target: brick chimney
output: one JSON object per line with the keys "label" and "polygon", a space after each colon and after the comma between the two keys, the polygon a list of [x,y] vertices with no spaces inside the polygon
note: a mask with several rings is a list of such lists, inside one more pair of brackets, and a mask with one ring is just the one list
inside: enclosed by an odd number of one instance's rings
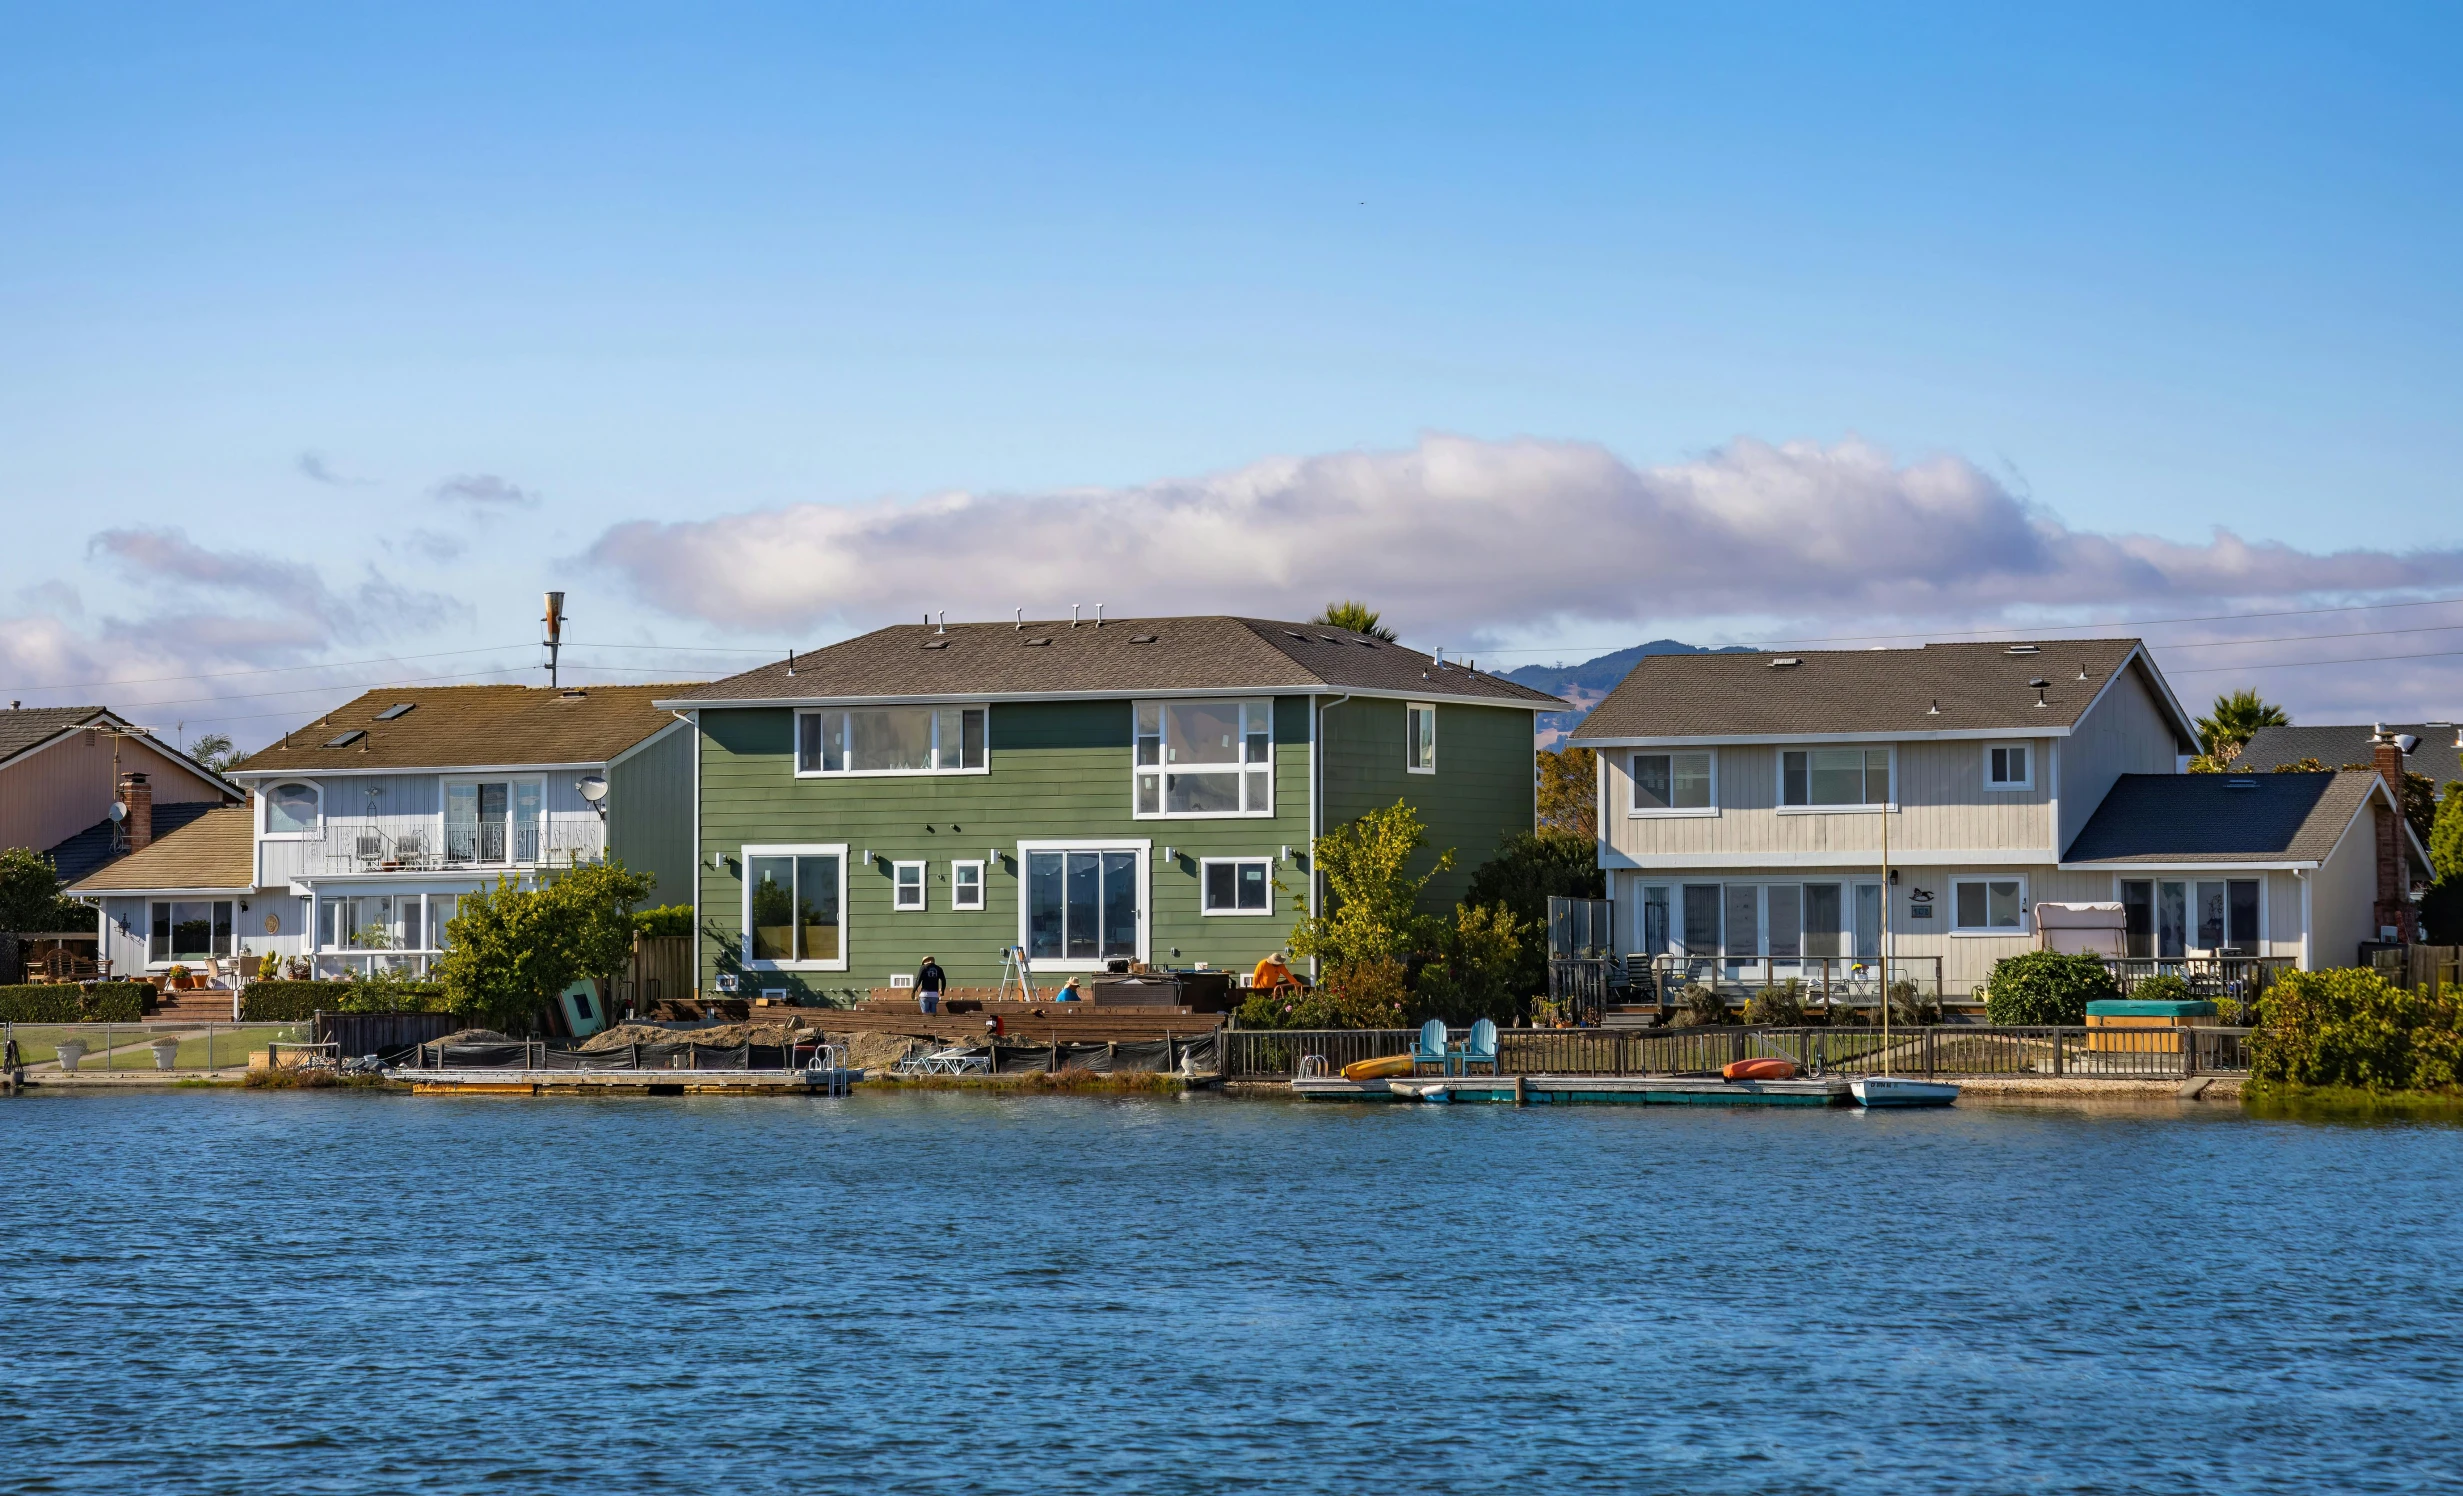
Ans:
{"label": "brick chimney", "polygon": [[152,791],[145,772],[129,771],[121,775],[116,799],[127,809],[121,828],[127,850],[133,852],[141,850],[150,844],[153,838]]}
{"label": "brick chimney", "polygon": [[[2400,814],[2378,803],[2374,809],[2377,861],[2376,898],[2373,906],[2375,933],[2393,926],[2398,940],[2412,942],[2418,939],[2417,908],[2408,898],[2408,859],[2403,848],[2404,823]],[[2404,802],[2404,750],[2382,723],[2378,725],[2372,740],[2372,763],[2398,807]]]}

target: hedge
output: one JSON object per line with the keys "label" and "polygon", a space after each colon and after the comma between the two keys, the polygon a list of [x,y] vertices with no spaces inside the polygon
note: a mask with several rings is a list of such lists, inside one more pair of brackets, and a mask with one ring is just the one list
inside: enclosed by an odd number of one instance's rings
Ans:
{"label": "hedge", "polygon": [[2370,967],[2281,973],[2259,1000],[2260,1025],[2252,1040],[2252,1078],[2260,1087],[2353,1089],[2381,1093],[2422,1092],[2454,1093],[2463,1089],[2463,1006],[2444,994],[2433,997],[2392,984]]}
{"label": "hedge", "polygon": [[2089,955],[2036,951],[1998,960],[1988,978],[1986,998],[1989,1022],[2004,1026],[2081,1025],[2085,1020],[2088,1001],[2120,997],[2117,982],[2103,962]]}
{"label": "hedge", "polygon": [[241,1018],[248,1021],[296,1022],[312,1018],[316,1012],[444,1011],[443,989],[439,984],[318,980],[263,980],[248,984],[241,993]]}
{"label": "hedge", "polygon": [[156,991],[154,984],[122,981],[85,986],[64,983],[0,985],[0,1020],[25,1023],[60,1022],[132,1022],[141,1020],[155,1005]]}

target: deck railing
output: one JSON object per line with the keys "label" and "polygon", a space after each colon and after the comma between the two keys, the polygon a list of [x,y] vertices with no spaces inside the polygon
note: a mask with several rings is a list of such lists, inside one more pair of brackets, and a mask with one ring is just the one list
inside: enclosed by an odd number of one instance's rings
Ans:
{"label": "deck railing", "polygon": [[448,824],[441,830],[381,821],[328,820],[322,840],[311,843],[302,871],[318,874],[535,866],[562,867],[595,861],[605,853],[605,827],[598,821],[497,822]]}
{"label": "deck railing", "polygon": [[2176,976],[2185,980],[2193,997],[2242,1001],[2253,1000],[2283,972],[2298,969],[2297,958],[2216,956],[2208,957],[2102,957],[2125,996],[2146,980],[2161,976]]}
{"label": "deck railing", "polygon": [[[1856,1027],[1753,1028],[1729,1026],[1655,1030],[1509,1029],[1499,1031],[1499,1074],[1713,1075],[1732,1061],[1761,1057],[1787,1058],[1809,1075],[2008,1076],[2174,1079],[2196,1074],[2244,1074],[2249,1068],[2247,1029],[2212,1027],[2135,1029],[1945,1025],[1888,1029]],[[1356,1061],[1411,1053],[1418,1035],[1414,1030],[1222,1031],[1223,1074],[1229,1079],[1268,1079],[1295,1076],[1306,1058],[1320,1057],[1328,1074]],[[1468,1030],[1455,1029],[1451,1041],[1461,1043]]]}
{"label": "deck railing", "polygon": [[[1819,957],[1745,957],[1661,955],[1650,958],[1650,982],[1656,996],[1636,991],[1628,1001],[1675,1006],[1686,986],[1700,984],[1733,1001],[1745,1000],[1763,989],[1796,981],[1803,1001],[1820,1005],[1870,1006],[1879,1000],[1881,961],[1877,958]],[[1941,957],[1904,955],[1891,961],[1892,983],[1912,983],[1920,1000],[1937,1004],[1944,998]]]}

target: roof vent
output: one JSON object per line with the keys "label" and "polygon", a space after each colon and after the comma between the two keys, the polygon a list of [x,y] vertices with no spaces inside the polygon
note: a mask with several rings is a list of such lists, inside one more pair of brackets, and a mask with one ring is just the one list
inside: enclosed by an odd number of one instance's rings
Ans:
{"label": "roof vent", "polygon": [[562,688],[555,699],[562,702],[575,702],[585,700],[587,695],[586,689],[578,688]]}
{"label": "roof vent", "polygon": [[923,649],[930,650],[946,649],[950,641],[943,637],[937,637],[926,641],[922,646]]}
{"label": "roof vent", "polygon": [[2049,706],[2044,694],[2050,685],[2049,681],[2040,677],[2029,679],[2028,686],[2038,692],[2038,701],[2034,704],[2039,708]]}
{"label": "roof vent", "polygon": [[1330,635],[1320,635],[1319,638],[1330,644],[1339,644],[1345,641]]}
{"label": "roof vent", "polygon": [[1151,644],[1159,642],[1158,636],[1150,634],[1133,635],[1130,642],[1134,644]]}
{"label": "roof vent", "polygon": [[364,730],[354,729],[338,735],[326,741],[322,746],[329,748],[341,748],[349,746],[367,736]]}
{"label": "roof vent", "polygon": [[2258,781],[2253,778],[2233,778],[2226,781],[2227,788],[2236,790],[2257,788]]}
{"label": "roof vent", "polygon": [[1282,631],[1286,636],[1299,641],[1306,642],[1306,636],[1296,631],[1286,629]]}
{"label": "roof vent", "polygon": [[1769,663],[1769,668],[1795,667],[1802,663],[1800,657],[1780,657],[1772,659]]}
{"label": "roof vent", "polygon": [[2040,646],[2033,644],[2012,644],[2005,649],[2005,653],[2011,655],[2033,655],[2041,652]]}
{"label": "roof vent", "polygon": [[1941,715],[1941,709],[1938,703],[1938,698],[1932,699],[1931,704],[1926,715],[1936,716]]}
{"label": "roof vent", "polygon": [[374,720],[379,721],[390,721],[398,719],[415,709],[416,703],[405,702],[392,705],[378,714]]}
{"label": "roof vent", "polygon": [[1029,639],[1023,642],[1029,647],[1048,646],[1053,642],[1049,636]]}

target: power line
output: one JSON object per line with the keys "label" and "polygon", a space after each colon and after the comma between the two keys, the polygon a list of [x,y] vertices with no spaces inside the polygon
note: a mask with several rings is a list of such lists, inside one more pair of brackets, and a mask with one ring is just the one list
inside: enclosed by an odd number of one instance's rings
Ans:
{"label": "power line", "polygon": [[2396,655],[2381,655],[2319,660],[2256,662],[2168,671],[2166,675],[2180,675],[2302,668],[2310,666],[2455,658],[2463,655],[2463,651],[2439,651],[2435,652]]}

